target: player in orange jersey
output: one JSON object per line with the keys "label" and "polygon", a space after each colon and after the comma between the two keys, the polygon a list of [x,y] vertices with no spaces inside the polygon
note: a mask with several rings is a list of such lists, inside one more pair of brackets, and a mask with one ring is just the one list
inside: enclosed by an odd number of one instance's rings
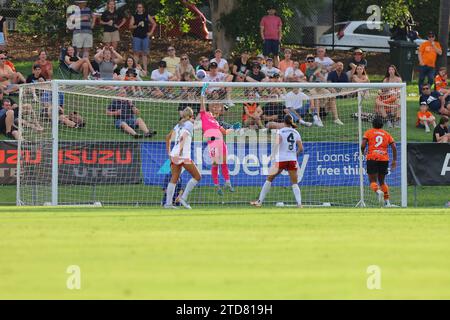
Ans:
{"label": "player in orange jersey", "polygon": [[388,174],[389,160],[388,148],[391,147],[393,155],[393,159],[391,165],[391,170],[396,169],[397,154],[397,150],[395,142],[393,138],[389,133],[382,129],[383,125],[383,121],[380,117],[376,117],[372,122],[373,128],[368,130],[364,134],[361,146],[361,154],[365,154],[366,148],[368,146],[368,150],[366,158],[367,162],[367,173],[369,177],[370,185],[371,189],[377,194],[380,204],[384,204],[385,207],[390,207],[389,187],[385,182],[385,176]]}

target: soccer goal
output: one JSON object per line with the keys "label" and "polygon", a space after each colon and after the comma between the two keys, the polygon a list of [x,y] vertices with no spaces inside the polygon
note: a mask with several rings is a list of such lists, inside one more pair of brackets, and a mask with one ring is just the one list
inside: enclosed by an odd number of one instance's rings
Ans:
{"label": "soccer goal", "polygon": [[[206,138],[199,115],[201,82],[156,82],[55,80],[51,82],[21,86],[18,128],[21,138],[18,144],[17,205],[98,205],[161,206],[165,197],[165,190],[171,176],[171,163],[166,145],[167,138],[173,147],[174,140],[168,135],[177,124],[184,109],[189,107],[193,110],[192,159],[201,174],[201,179],[190,195],[191,206],[248,206],[250,201],[256,200],[274,162],[272,151],[277,141],[277,130],[281,128],[286,114],[291,114],[298,127],[304,148],[298,159],[298,181],[304,206],[379,206],[376,194],[371,190],[366,171],[366,159],[361,156],[360,145],[366,130],[371,129],[373,119],[381,118],[385,129],[395,140],[398,151],[397,168],[388,172],[385,182],[389,185],[391,203],[396,206],[407,207],[406,150],[406,85],[402,83],[341,84],[323,83],[281,83],[277,82],[257,83],[210,83],[206,93],[206,107],[224,130],[223,140],[227,148],[221,164],[212,159],[209,148],[210,138]],[[288,173],[284,171],[274,180],[264,206],[291,206],[295,204]],[[182,194],[191,175],[184,170],[176,184],[174,200]]]}

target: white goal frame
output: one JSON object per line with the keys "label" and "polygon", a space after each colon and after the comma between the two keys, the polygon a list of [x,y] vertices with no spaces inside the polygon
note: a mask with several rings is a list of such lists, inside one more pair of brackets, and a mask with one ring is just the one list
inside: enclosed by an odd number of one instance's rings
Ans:
{"label": "white goal frame", "polygon": [[[249,82],[216,82],[210,85],[223,87],[242,88],[268,88],[272,87],[287,88],[300,88],[304,89],[321,88],[332,88],[343,89],[347,88],[370,89],[377,89],[398,88],[400,91],[400,101],[401,115],[400,119],[401,133],[401,160],[401,179],[400,183],[401,191],[401,207],[407,207],[408,204],[407,199],[407,88],[406,83],[294,83],[273,83],[261,82],[257,83]],[[48,205],[58,206],[58,170],[59,166],[58,159],[59,128],[58,113],[58,96],[60,86],[130,86],[130,81],[72,80],[51,80],[52,104],[52,158],[51,197],[51,203]],[[137,81],[132,85],[137,87],[141,86],[170,87],[200,87],[204,84],[201,82],[181,82]],[[21,183],[20,172],[21,153],[20,152],[21,143],[19,140],[18,146],[17,185],[17,206],[24,205],[21,201],[20,184]],[[365,207],[364,192],[364,185],[363,160],[360,156],[360,200],[356,206]],[[361,93],[358,91],[358,140],[361,144],[363,134],[362,130],[361,115],[362,104],[361,103]],[[19,106],[21,111],[23,105],[23,91],[28,85],[22,85],[19,92]],[[19,130],[22,131],[21,121],[19,124]]]}

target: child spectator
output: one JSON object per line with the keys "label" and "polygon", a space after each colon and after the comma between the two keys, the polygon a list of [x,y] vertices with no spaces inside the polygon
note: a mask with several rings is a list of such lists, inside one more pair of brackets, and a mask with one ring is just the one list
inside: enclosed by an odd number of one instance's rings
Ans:
{"label": "child spectator", "polygon": [[445,117],[442,117],[439,122],[439,125],[434,129],[433,136],[433,142],[442,143],[449,143],[450,141],[450,135],[448,131],[448,127],[449,119]]}
{"label": "child spectator", "polygon": [[251,101],[243,104],[243,114],[242,116],[243,126],[254,129],[260,129],[264,128],[263,121],[262,123],[263,115],[263,111],[259,104],[255,102],[256,98],[256,93],[252,90],[246,91],[246,97]]}
{"label": "child spectator", "polygon": [[420,108],[417,114],[417,118],[416,127],[419,128],[424,128],[426,133],[430,132],[430,125],[433,125],[434,129],[436,126],[435,117],[433,116],[431,112],[428,111],[428,106],[426,102],[422,102],[420,106]]}
{"label": "child spectator", "polygon": [[29,75],[26,80],[26,83],[32,83],[45,82],[46,80],[46,79],[42,74],[42,70],[40,65],[39,64],[35,64],[32,68],[32,74]]}
{"label": "child spectator", "polygon": [[[266,59],[266,64],[261,70],[268,78],[272,78],[272,80],[277,73],[278,77],[281,73],[281,71],[277,68],[274,67],[274,63],[273,59],[269,57],[269,58]],[[278,78],[279,80],[279,77]]]}
{"label": "child spectator", "polygon": [[450,93],[450,90],[448,90],[448,84],[447,79],[448,77],[447,72],[447,68],[443,67],[441,67],[438,72],[438,73],[435,78],[435,90],[443,94],[445,94]]}

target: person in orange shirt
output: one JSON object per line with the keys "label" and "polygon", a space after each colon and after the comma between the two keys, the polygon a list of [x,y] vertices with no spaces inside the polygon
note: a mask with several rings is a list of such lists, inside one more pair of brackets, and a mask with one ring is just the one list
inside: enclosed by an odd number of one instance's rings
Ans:
{"label": "person in orange shirt", "polygon": [[432,125],[435,129],[436,125],[435,118],[432,113],[428,110],[428,106],[426,102],[422,102],[420,106],[419,111],[417,114],[417,118],[416,127],[419,128],[424,128],[427,133],[430,132],[430,125]]}
{"label": "person in orange shirt", "polygon": [[247,98],[252,101],[243,104],[243,112],[242,119],[244,127],[252,127],[260,129],[264,128],[262,121],[263,111],[259,104],[255,102],[256,98],[256,94],[253,90],[249,90],[247,94]]}
{"label": "person in orange shirt", "polygon": [[399,126],[400,114],[401,111],[400,106],[400,92],[395,89],[381,89],[378,93],[375,104],[375,113],[379,116],[386,122],[388,127],[390,128],[393,126]]}
{"label": "person in orange shirt", "polygon": [[445,94],[450,93],[450,91],[448,88],[448,84],[447,79],[448,77],[447,72],[447,68],[443,67],[441,67],[438,72],[438,73],[435,78],[435,90],[443,94]]}
{"label": "person in orange shirt", "polygon": [[390,207],[391,205],[390,201],[389,188],[385,181],[385,177],[388,173],[389,161],[389,157],[388,148],[391,147],[393,156],[391,167],[391,171],[395,170],[397,163],[397,150],[395,142],[392,136],[386,131],[382,129],[383,125],[383,121],[382,118],[376,117],[372,123],[373,128],[366,131],[364,134],[361,146],[361,154],[364,155],[367,147],[368,151],[366,156],[367,164],[367,173],[369,177],[370,187],[377,195],[378,201],[386,207]]}
{"label": "person in orange shirt", "polygon": [[431,87],[434,81],[435,71],[437,56],[442,54],[442,50],[441,46],[439,42],[435,41],[436,36],[431,30],[428,34],[428,40],[421,44],[418,50],[419,65],[419,92],[421,92],[422,87],[426,77],[427,79],[428,83]]}
{"label": "person in orange shirt", "polygon": [[284,59],[279,62],[278,69],[280,69],[282,75],[283,73],[283,76],[287,68],[292,67],[293,67],[294,62],[292,59],[291,61],[292,53],[291,49],[285,49],[284,54]]}

